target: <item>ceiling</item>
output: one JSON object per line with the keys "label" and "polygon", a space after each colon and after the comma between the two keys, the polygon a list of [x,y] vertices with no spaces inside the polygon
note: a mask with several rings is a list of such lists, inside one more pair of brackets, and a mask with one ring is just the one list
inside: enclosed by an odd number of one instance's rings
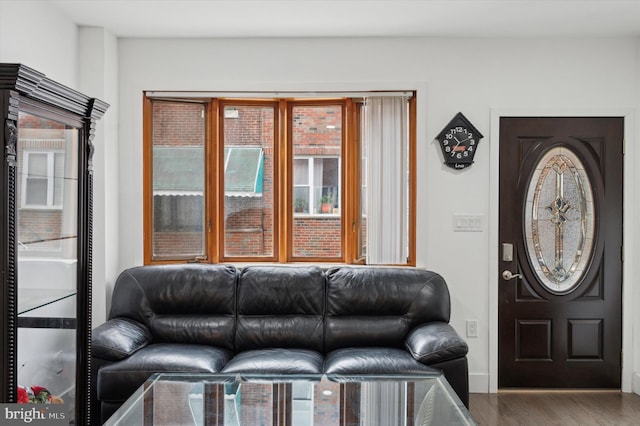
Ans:
{"label": "ceiling", "polygon": [[417,36],[472,37],[551,37],[562,36],[579,37],[640,36],[640,0],[48,0],[79,25],[104,27],[117,36],[124,37],[391,37]]}

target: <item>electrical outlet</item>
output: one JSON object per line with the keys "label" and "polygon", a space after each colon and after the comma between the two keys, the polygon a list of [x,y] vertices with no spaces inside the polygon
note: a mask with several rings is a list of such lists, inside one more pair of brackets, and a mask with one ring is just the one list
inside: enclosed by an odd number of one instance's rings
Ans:
{"label": "electrical outlet", "polygon": [[478,336],[478,321],[476,320],[467,320],[466,323],[466,336],[470,338],[477,338]]}

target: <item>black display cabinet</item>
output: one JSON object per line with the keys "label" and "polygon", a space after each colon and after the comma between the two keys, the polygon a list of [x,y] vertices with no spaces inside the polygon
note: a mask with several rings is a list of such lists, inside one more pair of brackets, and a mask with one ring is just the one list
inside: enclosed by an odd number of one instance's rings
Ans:
{"label": "black display cabinet", "polygon": [[68,406],[70,424],[90,425],[91,348],[92,232],[93,142],[96,122],[106,111],[108,104],[98,99],[88,97],[49,79],[43,74],[21,64],[0,64],[0,110],[3,154],[0,166],[0,258],[1,265],[0,332],[2,359],[0,374],[0,401],[13,403],[26,394],[17,388],[29,389],[33,386],[45,387]]}

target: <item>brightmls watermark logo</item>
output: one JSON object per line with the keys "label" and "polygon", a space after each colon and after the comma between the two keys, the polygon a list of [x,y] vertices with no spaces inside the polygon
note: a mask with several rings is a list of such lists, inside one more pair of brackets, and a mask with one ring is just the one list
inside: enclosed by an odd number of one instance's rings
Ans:
{"label": "brightmls watermark logo", "polygon": [[67,426],[70,424],[68,404],[10,404],[4,403],[0,405],[0,426],[11,425],[58,426]]}

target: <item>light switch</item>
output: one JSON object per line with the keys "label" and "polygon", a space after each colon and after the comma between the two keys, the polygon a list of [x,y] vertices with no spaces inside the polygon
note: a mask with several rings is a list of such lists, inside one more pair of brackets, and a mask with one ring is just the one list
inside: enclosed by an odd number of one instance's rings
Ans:
{"label": "light switch", "polygon": [[453,230],[457,232],[483,232],[483,215],[473,215],[453,214]]}

